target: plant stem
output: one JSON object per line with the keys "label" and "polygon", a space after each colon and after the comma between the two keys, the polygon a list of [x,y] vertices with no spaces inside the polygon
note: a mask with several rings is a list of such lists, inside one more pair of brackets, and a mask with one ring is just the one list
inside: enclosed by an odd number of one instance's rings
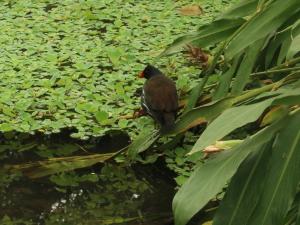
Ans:
{"label": "plant stem", "polygon": [[242,95],[240,96],[235,97],[233,100],[233,104],[236,104],[242,102],[258,95],[264,92],[272,90],[273,88],[277,88],[283,85],[291,83],[292,80],[296,78],[299,74],[296,71],[295,73],[280,80],[274,83],[264,86],[260,88],[255,89],[248,91]]}
{"label": "plant stem", "polygon": [[237,97],[233,99],[233,104],[236,104],[242,102],[258,95],[267,91],[269,91],[278,84],[279,84],[280,80],[279,82],[274,83],[264,86],[263,87],[252,90],[249,91],[242,95],[238,96]]}
{"label": "plant stem", "polygon": [[204,87],[207,82],[209,77],[214,70],[217,64],[219,58],[223,52],[226,45],[226,42],[223,42],[218,48],[218,49],[213,59],[211,64],[208,68],[208,69],[201,71],[200,76],[204,75],[203,76],[202,80],[193,88],[190,95],[188,99],[188,101],[183,113],[184,114],[193,108],[194,108],[198,100],[204,89]]}
{"label": "plant stem", "polygon": [[280,69],[292,66],[298,63],[300,63],[300,57],[296,57],[289,61],[287,61],[275,67],[273,67],[273,70]]}
{"label": "plant stem", "polygon": [[293,67],[293,68],[277,69],[272,68],[272,69],[265,71],[253,73],[249,76],[254,76],[252,77],[263,75],[275,73],[287,72],[297,70],[299,69],[300,71],[300,67]]}
{"label": "plant stem", "polygon": [[221,56],[224,51],[225,48],[238,33],[246,26],[252,18],[256,16],[259,12],[256,12],[251,18],[250,20],[248,20],[237,29],[229,38],[220,45],[213,59],[212,63],[207,70],[202,71],[200,74],[200,75],[204,75],[203,78],[200,83],[196,86],[194,91],[196,91],[191,95],[193,95],[190,101],[189,101],[185,110],[184,113],[188,111],[194,107],[197,101],[197,100],[201,94],[205,85],[207,82],[210,75],[214,70],[218,61],[219,57]]}
{"label": "plant stem", "polygon": [[295,108],[293,111],[292,110],[290,114],[293,115],[298,112],[300,111],[300,108],[299,107]]}

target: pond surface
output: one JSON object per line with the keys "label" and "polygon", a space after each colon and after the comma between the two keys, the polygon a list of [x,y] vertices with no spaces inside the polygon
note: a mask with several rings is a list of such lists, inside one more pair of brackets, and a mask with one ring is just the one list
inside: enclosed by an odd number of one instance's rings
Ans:
{"label": "pond surface", "polygon": [[48,157],[61,158],[70,156],[109,152],[117,150],[128,145],[129,138],[121,132],[107,135],[99,139],[95,138],[88,141],[78,141],[68,138],[66,134],[59,134],[50,136],[8,135],[2,137],[0,150],[1,164],[6,170],[1,169],[0,188],[0,224],[77,224],[148,224],[155,225],[172,224],[171,202],[175,192],[173,178],[161,162],[150,165],[126,165],[112,161],[102,164],[98,163],[88,167],[57,173],[51,172],[51,175],[36,178],[32,175],[40,174],[41,167],[31,167],[24,170],[13,170],[7,171],[8,165],[24,165],[24,163],[33,162],[44,160]]}

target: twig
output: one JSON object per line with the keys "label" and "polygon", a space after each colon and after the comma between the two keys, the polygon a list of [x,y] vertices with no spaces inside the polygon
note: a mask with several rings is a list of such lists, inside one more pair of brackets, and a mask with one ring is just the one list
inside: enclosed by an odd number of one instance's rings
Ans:
{"label": "twig", "polygon": [[299,69],[300,71],[300,67],[291,67],[293,68],[277,69],[272,69],[265,71],[253,73],[250,76],[256,77],[255,76],[265,75],[275,73],[287,72],[297,70]]}
{"label": "twig", "polygon": [[273,67],[274,71],[276,69],[280,69],[292,66],[298,64],[296,63],[300,63],[300,57],[296,57],[289,61],[287,61],[275,67]]}
{"label": "twig", "polygon": [[264,86],[260,88],[254,89],[250,91],[246,92],[246,93],[236,97],[236,98],[233,99],[233,104],[236,104],[242,102],[258,95],[267,91],[269,91],[273,89],[273,87],[274,87],[281,81],[274,83]]}
{"label": "twig", "polygon": [[86,153],[91,154],[91,153],[87,151],[87,150],[77,143],[74,144],[77,145],[80,149]]}

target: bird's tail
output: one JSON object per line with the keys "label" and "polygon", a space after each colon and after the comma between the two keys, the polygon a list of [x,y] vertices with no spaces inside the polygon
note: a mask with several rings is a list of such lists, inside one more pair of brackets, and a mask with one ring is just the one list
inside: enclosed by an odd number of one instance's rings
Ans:
{"label": "bird's tail", "polygon": [[161,134],[165,134],[170,132],[175,126],[175,116],[173,112],[168,112],[170,113],[164,113],[163,116],[163,124],[161,126],[160,130]]}

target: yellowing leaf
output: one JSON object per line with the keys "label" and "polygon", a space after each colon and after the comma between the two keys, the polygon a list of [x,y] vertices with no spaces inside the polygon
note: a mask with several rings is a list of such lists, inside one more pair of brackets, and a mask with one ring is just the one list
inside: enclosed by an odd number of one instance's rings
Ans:
{"label": "yellowing leaf", "polygon": [[203,9],[198,5],[187,5],[189,6],[184,6],[180,9],[179,10],[180,14],[187,16],[195,16],[203,14]]}
{"label": "yellowing leaf", "polygon": [[213,221],[208,221],[202,224],[203,225],[212,225],[213,223]]}
{"label": "yellowing leaf", "polygon": [[288,109],[286,107],[282,106],[276,106],[274,107],[264,116],[260,125],[262,127],[270,124],[275,121],[282,116],[282,115],[287,113],[288,111]]}

